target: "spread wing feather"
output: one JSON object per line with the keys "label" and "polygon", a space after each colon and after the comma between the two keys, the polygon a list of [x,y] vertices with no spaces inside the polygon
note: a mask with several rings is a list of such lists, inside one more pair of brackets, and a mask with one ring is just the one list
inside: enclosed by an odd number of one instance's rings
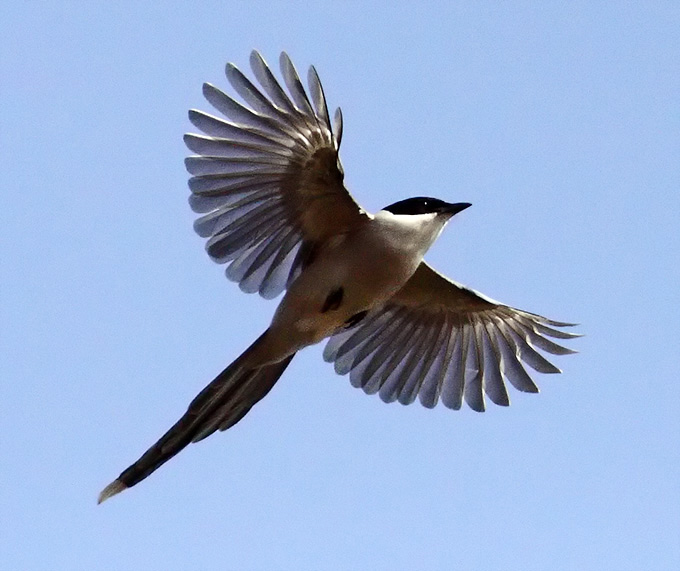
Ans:
{"label": "spread wing feather", "polygon": [[284,52],[279,60],[286,90],[278,81],[260,54],[253,52],[249,61],[259,88],[231,63],[226,65],[226,77],[242,103],[211,84],[204,84],[203,93],[208,102],[227,119],[196,110],[189,111],[189,120],[204,134],[186,134],[184,139],[188,148],[196,154],[185,159],[186,167],[190,174],[190,207],[201,215],[194,224],[195,232],[207,239],[206,250],[214,262],[230,264],[225,273],[229,279],[238,282],[244,292],[258,292],[265,298],[275,298],[298,275],[308,258],[308,253],[321,246],[331,237],[365,222],[367,217],[344,187],[342,169],[338,155],[342,123],[341,113],[337,110],[334,121],[337,135],[333,133],[322,86],[314,68],[310,68],[308,77],[309,97],[291,61]]}
{"label": "spread wing feather", "polygon": [[325,360],[335,363],[336,373],[349,374],[352,385],[370,394],[378,393],[383,401],[410,404],[418,397],[424,406],[432,408],[440,401],[448,408],[459,409],[464,401],[472,409],[480,412],[486,410],[486,398],[497,405],[506,406],[510,404],[506,381],[522,392],[538,392],[538,388],[526,370],[525,365],[540,373],[557,373],[561,372],[539,350],[556,356],[575,352],[554,342],[548,338],[569,339],[579,335],[558,329],[572,325],[555,321],[501,304],[446,278],[423,262],[408,283],[384,307],[373,310],[356,326],[336,332],[327,343],[324,353]]}

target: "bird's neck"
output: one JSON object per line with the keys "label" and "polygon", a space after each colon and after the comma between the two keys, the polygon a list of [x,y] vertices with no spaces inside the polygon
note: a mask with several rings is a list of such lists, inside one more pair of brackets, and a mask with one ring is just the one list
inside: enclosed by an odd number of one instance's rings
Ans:
{"label": "bird's neck", "polygon": [[379,234],[393,245],[396,250],[404,250],[404,252],[421,258],[440,235],[446,222],[439,216],[435,214],[407,215],[392,214],[388,211],[379,211],[375,216],[373,221]]}

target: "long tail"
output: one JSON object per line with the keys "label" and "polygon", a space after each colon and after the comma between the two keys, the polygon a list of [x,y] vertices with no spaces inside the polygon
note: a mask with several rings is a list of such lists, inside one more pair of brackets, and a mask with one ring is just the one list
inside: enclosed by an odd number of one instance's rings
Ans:
{"label": "long tail", "polygon": [[247,359],[260,344],[267,332],[265,332],[239,357],[222,372],[194,398],[185,414],[152,446],[134,463],[121,473],[118,478],[106,487],[99,496],[98,503],[140,482],[191,443],[200,441],[217,430],[226,430],[243,418],[255,403],[262,399],[270,390],[285,370],[295,354],[290,355],[279,362],[252,369],[247,367]]}

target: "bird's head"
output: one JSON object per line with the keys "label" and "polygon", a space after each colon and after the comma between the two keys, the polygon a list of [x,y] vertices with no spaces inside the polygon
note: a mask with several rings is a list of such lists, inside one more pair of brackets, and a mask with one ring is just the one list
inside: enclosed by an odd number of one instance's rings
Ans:
{"label": "bird's head", "polygon": [[396,202],[382,209],[396,215],[410,215],[414,216],[431,214],[438,218],[440,217],[447,221],[454,215],[471,206],[471,203],[449,203],[439,199],[430,197],[414,197]]}
{"label": "bird's head", "polygon": [[403,234],[405,240],[414,239],[414,243],[418,244],[422,256],[437,238],[449,220],[456,214],[469,207],[471,203],[449,203],[439,199],[428,197],[414,197],[394,203],[382,209],[376,216],[384,223],[400,229]]}

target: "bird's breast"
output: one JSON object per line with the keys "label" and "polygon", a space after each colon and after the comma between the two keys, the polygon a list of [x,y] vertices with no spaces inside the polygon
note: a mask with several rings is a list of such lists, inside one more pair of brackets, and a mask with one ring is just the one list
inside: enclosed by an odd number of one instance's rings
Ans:
{"label": "bird's breast", "polygon": [[329,244],[290,286],[275,314],[271,328],[280,332],[280,336],[286,338],[288,345],[296,350],[322,340],[363,312],[384,303],[402,287],[414,272],[423,257],[417,243],[393,232],[369,230],[348,235]]}

